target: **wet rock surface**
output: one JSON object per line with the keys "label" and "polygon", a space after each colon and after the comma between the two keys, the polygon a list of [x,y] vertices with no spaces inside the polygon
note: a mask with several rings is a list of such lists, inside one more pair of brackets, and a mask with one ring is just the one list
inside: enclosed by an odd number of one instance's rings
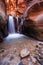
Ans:
{"label": "wet rock surface", "polygon": [[0,42],[4,40],[2,39],[5,38],[8,34],[7,22],[7,21],[4,20],[2,16],[0,16]]}
{"label": "wet rock surface", "polygon": [[2,49],[1,48],[0,53],[3,53],[4,51],[4,49]]}
{"label": "wet rock surface", "polygon": [[21,61],[19,64],[20,65],[24,65]]}
{"label": "wet rock surface", "polygon": [[[4,42],[1,44],[0,49],[2,52],[0,54],[0,65],[43,65],[43,44],[40,44],[34,40],[34,42],[32,39],[26,38],[21,38],[23,39],[19,39],[14,41],[8,42]],[[24,54],[25,55],[20,56],[20,54],[21,50],[23,55]],[[4,53],[3,51],[4,48]],[[39,53],[39,51],[40,51],[40,52]],[[28,52],[29,52],[29,53],[28,54]],[[22,57],[22,58],[21,59],[21,57]]]}
{"label": "wet rock surface", "polygon": [[[23,21],[23,25],[21,25],[20,31],[22,34],[24,34],[33,38],[37,39],[37,40],[43,41],[43,23],[40,22],[40,24],[39,24],[39,21],[36,22],[33,20],[32,19],[25,20]],[[37,25],[39,25],[38,27]],[[42,27],[40,25],[42,25]],[[37,22],[38,22],[38,23]],[[36,24],[37,23],[37,24]]]}

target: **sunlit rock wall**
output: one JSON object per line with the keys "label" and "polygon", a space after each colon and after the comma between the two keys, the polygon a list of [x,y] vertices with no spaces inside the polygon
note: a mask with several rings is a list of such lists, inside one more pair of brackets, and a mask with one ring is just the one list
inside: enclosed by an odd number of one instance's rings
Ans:
{"label": "sunlit rock wall", "polygon": [[14,16],[19,16],[19,17],[23,15],[24,11],[25,11],[27,6],[25,0],[6,0],[7,8],[7,14],[9,15],[10,14]]}

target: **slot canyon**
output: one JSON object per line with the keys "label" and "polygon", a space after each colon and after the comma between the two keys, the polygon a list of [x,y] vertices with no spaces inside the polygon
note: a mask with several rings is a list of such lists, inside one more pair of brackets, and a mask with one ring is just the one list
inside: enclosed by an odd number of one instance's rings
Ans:
{"label": "slot canyon", "polygon": [[43,0],[0,0],[0,65],[43,65]]}

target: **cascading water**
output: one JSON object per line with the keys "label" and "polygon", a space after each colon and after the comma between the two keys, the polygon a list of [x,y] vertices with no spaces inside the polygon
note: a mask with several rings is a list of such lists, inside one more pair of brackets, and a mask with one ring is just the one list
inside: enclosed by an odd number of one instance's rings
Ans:
{"label": "cascading water", "polygon": [[17,25],[18,23],[18,17],[16,17],[17,21]]}
{"label": "cascading water", "polygon": [[16,17],[17,23],[17,32],[19,32],[19,27],[18,16]]}
{"label": "cascading water", "polygon": [[21,18],[21,25],[23,25],[24,20],[25,19]]}
{"label": "cascading water", "polygon": [[8,28],[9,26],[9,34],[14,33],[15,33],[15,28],[13,16],[9,16],[9,21],[8,26],[9,24]]}
{"label": "cascading water", "polygon": [[[9,16],[9,21],[8,25],[10,26],[8,26],[9,30],[9,35],[3,40],[8,41],[10,41],[16,39],[20,39],[18,38],[26,37],[22,34],[16,33],[15,30],[15,26],[13,16]],[[19,29],[18,21],[18,17],[16,17],[17,21],[17,26]],[[19,31],[18,29],[17,31]]]}

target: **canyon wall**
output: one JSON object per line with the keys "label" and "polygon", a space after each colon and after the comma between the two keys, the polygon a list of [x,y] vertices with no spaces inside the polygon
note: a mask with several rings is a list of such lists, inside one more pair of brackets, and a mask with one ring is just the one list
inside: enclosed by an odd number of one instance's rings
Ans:
{"label": "canyon wall", "polygon": [[5,9],[5,5],[2,0],[0,0],[0,43],[3,39],[3,38],[7,36],[8,34],[7,21],[7,17]]}

